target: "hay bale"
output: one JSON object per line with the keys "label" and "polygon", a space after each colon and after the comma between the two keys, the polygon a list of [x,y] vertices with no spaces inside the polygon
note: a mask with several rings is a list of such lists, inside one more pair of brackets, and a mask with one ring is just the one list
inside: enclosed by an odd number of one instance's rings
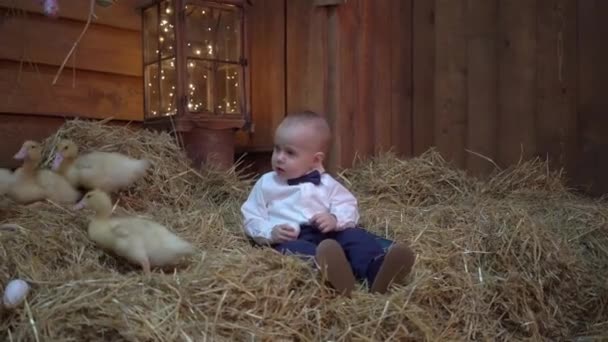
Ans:
{"label": "hay bale", "polygon": [[233,171],[223,172],[211,169],[195,172],[174,140],[167,134],[106,125],[99,122],[76,120],[67,122],[46,144],[65,136],[79,142],[84,150],[118,151],[153,160],[153,171],[134,186],[114,197],[125,212],[146,215],[166,224],[203,250],[178,270],[156,271],[150,279],[143,276],[139,269],[96,248],[86,237],[86,217],[49,202],[23,207],[2,200],[2,223],[12,223],[14,230],[0,231],[0,286],[17,276],[33,283],[26,306],[0,315],[0,340],[164,341],[235,340],[285,341],[290,340],[560,340],[578,337],[606,337],[607,302],[608,244],[606,203],[576,196],[564,186],[560,174],[547,172],[546,164],[538,160],[521,163],[482,182],[453,169],[433,149],[418,158],[403,161],[388,153],[362,162],[341,174],[339,178],[353,189],[360,201],[363,223],[371,230],[392,239],[411,243],[419,258],[412,275],[387,295],[370,295],[361,286],[349,300],[337,296],[321,283],[314,269],[298,259],[279,256],[271,250],[251,247],[240,230],[240,206],[251,186],[251,179]]}

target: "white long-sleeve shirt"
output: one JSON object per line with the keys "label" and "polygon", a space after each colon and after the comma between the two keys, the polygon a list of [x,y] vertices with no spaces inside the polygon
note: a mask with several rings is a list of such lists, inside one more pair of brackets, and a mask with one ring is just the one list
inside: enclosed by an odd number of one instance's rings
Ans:
{"label": "white long-sleeve shirt", "polygon": [[353,227],[358,223],[359,215],[357,201],[353,194],[326,172],[322,172],[320,184],[304,183],[296,185],[288,185],[286,181],[280,179],[275,172],[271,171],[261,176],[254,186],[248,198],[242,206],[241,211],[244,218],[244,232],[259,243],[271,243],[271,233],[274,226],[282,224],[286,224],[294,228],[299,234],[300,224],[309,222],[314,215],[325,212],[333,214],[337,220],[337,230]]}

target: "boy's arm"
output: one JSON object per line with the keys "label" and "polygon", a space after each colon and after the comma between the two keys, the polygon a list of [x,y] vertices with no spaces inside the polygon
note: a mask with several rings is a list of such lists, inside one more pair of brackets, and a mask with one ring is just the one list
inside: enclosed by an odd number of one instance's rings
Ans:
{"label": "boy's arm", "polygon": [[356,226],[360,218],[358,210],[358,205],[357,200],[353,194],[340,183],[334,179],[331,180],[334,183],[332,191],[330,195],[330,213],[335,216],[337,221],[336,230],[342,230]]}
{"label": "boy's arm", "polygon": [[267,244],[271,243],[271,236],[273,225],[269,222],[266,204],[262,189],[263,177],[256,182],[247,199],[241,207],[241,211],[244,218],[244,232],[258,243],[263,244]]}

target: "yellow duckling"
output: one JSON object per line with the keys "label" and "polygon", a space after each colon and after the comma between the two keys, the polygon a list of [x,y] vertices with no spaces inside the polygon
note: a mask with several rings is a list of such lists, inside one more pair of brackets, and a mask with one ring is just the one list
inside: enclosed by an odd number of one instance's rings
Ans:
{"label": "yellow duckling", "polygon": [[97,189],[110,193],[129,186],[143,176],[151,165],[150,161],[143,159],[134,159],[116,152],[102,152],[98,151],[92,152],[78,156],[78,147],[74,142],[68,139],[64,139],[57,144],[52,169],[67,179],[74,187],[82,186],[90,190]]}
{"label": "yellow duckling", "polygon": [[15,201],[22,204],[26,204],[47,199],[61,203],[75,203],[81,194],[69,184],[64,178],[49,170],[43,169],[38,169],[38,165],[42,157],[42,146],[37,142],[28,140],[24,142],[21,148],[13,158],[24,161],[22,166],[15,171],[13,175],[14,178],[10,187],[7,192],[8,196]]}
{"label": "yellow duckling", "polygon": [[88,235],[90,239],[104,249],[109,250],[135,264],[139,264],[146,274],[150,274],[150,268],[155,266],[162,267],[175,265],[181,257],[191,255],[196,250],[192,245],[171,232],[164,226],[150,220],[133,217],[111,217],[112,207],[110,196],[101,190],[92,190],[86,194],[83,199],[73,208],[77,210],[87,207],[95,212],[88,225]]}

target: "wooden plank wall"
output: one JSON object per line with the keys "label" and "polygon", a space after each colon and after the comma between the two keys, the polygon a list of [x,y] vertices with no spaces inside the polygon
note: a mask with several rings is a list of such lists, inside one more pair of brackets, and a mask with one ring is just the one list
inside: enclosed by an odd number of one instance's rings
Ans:
{"label": "wooden plank wall", "polygon": [[327,71],[327,14],[324,8],[315,6],[311,0],[256,0],[253,6],[249,8],[248,21],[250,27],[249,38],[250,44],[251,100],[252,116],[255,127],[253,134],[239,133],[237,149],[252,152],[267,152],[272,150],[274,130],[288,112],[310,110],[326,113],[326,96],[328,88]]}
{"label": "wooden plank wall", "polygon": [[[241,146],[250,151],[271,151],[273,131],[286,113],[303,110],[313,110],[340,120],[333,125],[336,144],[341,146],[331,158],[334,165],[349,166],[357,153],[364,156],[382,150],[393,148],[403,155],[412,155],[411,121],[412,83],[411,23],[406,19],[412,16],[411,0],[351,0],[337,7],[336,13],[338,25],[334,41],[330,39],[330,8],[315,5],[311,0],[256,0],[250,14],[251,34],[252,112],[255,128],[255,133],[239,136]],[[330,101],[337,101],[337,113],[330,113]],[[330,49],[335,49],[335,60],[330,60]],[[334,93],[337,98],[331,99],[329,93]],[[329,79],[333,71],[336,79]]]}
{"label": "wooden plank wall", "polygon": [[608,85],[608,45],[605,40],[608,35],[608,22],[605,17],[608,12],[608,2],[600,0],[579,0],[574,10],[578,12],[578,74],[574,75],[575,81],[578,80],[578,89],[573,89],[570,95],[577,97],[578,126],[575,131],[579,134],[573,138],[578,140],[576,175],[576,179],[594,194],[608,194],[608,133],[608,97],[607,93]]}
{"label": "wooden plank wall", "polygon": [[366,156],[391,148],[403,156],[411,156],[413,147],[411,134],[412,116],[412,52],[411,48],[412,30],[412,21],[405,18],[412,18],[411,0],[382,0],[378,1],[352,0],[338,7],[339,25],[337,40],[338,50],[335,65],[338,75],[338,106],[336,132],[336,139],[340,140],[341,145],[339,165],[350,166],[355,155]]}
{"label": "wooden plank wall", "polygon": [[579,66],[577,52],[577,3],[590,3],[594,1],[558,0],[414,0],[413,9],[414,31],[413,47],[414,55],[414,81],[413,118],[414,151],[417,155],[433,145],[456,165],[478,175],[486,174],[493,169],[493,165],[469,151],[482,154],[504,167],[521,159],[536,156],[549,157],[554,166],[564,166],[573,173],[577,159],[577,70]]}
{"label": "wooden plank wall", "polygon": [[255,130],[251,133],[238,132],[236,150],[253,152],[271,150],[274,130],[285,113],[285,74],[286,70],[285,63],[285,10],[286,2],[282,0],[256,0],[253,6],[248,7],[247,19],[248,25],[250,81],[251,97],[251,112]]}
{"label": "wooden plank wall", "polygon": [[52,86],[52,81],[62,62],[85,25],[88,14],[89,1],[59,1],[59,18],[55,19],[43,16],[41,3],[36,0],[0,0],[0,92],[0,113],[99,118],[113,117],[120,120],[143,120],[143,96],[141,50],[141,20],[136,8],[136,0],[122,0],[107,8],[96,6],[97,19],[92,23],[75,51],[74,57],[69,60],[57,83]]}
{"label": "wooden plank wall", "polygon": [[[307,1],[287,2],[286,36],[287,62],[287,111],[306,108],[329,112],[337,138],[334,162],[339,166],[349,166],[354,155],[370,156],[380,150],[394,149],[402,156],[418,155],[434,146],[456,166],[479,176],[487,175],[497,165],[505,167],[534,156],[549,159],[551,166],[565,168],[572,185],[585,187],[590,194],[608,193],[608,136],[604,133],[608,127],[608,96],[604,95],[608,80],[608,46],[603,42],[608,33],[608,22],[601,19],[608,11],[608,3],[600,0],[350,0],[337,7],[338,31],[332,34],[330,9],[326,18]],[[332,113],[329,104],[337,101],[336,113]],[[336,56],[332,57],[332,43],[336,48]],[[336,80],[332,80],[331,72],[336,72]]]}
{"label": "wooden plank wall", "polygon": [[[456,166],[482,176],[493,170],[493,164],[475,154],[488,157],[502,167],[533,156],[548,157],[553,166],[564,166],[576,185],[584,185],[593,193],[608,193],[608,154],[607,117],[608,47],[604,42],[608,32],[608,23],[602,16],[608,12],[608,2],[600,0],[349,0],[334,8],[318,7],[311,0],[256,0],[248,13],[251,78],[251,107],[256,131],[250,134],[238,133],[238,150],[269,153],[275,128],[287,112],[309,109],[329,115],[336,137],[332,159],[333,166],[349,167],[355,155],[367,156],[391,148],[404,157],[418,155],[434,145]],[[134,10],[136,0],[121,0],[108,9],[98,8],[98,20],[93,24],[56,86],[49,85],[60,63],[85,23],[86,1],[61,1],[60,19],[43,17],[37,0],[0,0],[0,113],[73,116],[141,120],[143,109],[141,73],[140,15]],[[76,85],[72,84],[72,64],[76,67]]]}

